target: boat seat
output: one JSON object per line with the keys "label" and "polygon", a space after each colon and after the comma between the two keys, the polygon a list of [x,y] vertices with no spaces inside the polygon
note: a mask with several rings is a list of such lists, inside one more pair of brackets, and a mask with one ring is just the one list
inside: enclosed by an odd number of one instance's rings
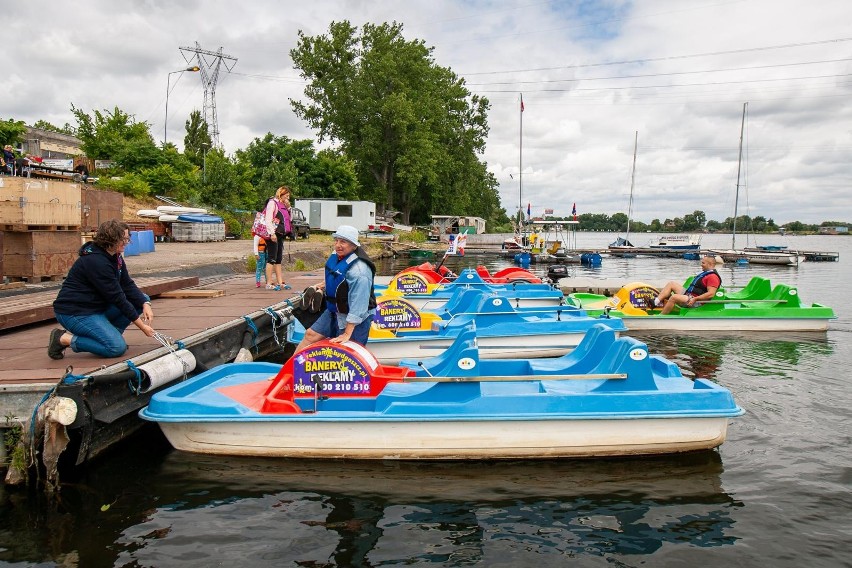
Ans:
{"label": "boat seat", "polygon": [[775,304],[786,307],[801,307],[801,302],[796,288],[783,284],[777,284],[766,297],[766,299],[783,301],[783,303]]}
{"label": "boat seat", "polygon": [[748,283],[744,288],[736,292],[726,292],[725,299],[740,300],[759,299],[767,297],[770,293],[772,288],[769,279],[761,277],[755,276]]}

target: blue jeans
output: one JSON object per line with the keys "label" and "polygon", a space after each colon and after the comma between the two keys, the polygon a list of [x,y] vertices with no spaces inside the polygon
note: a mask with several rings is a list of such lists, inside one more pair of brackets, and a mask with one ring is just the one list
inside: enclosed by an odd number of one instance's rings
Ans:
{"label": "blue jeans", "polygon": [[[337,322],[337,314],[326,309],[311,327],[311,329],[327,338],[333,338],[341,334]],[[369,314],[368,317],[355,327],[350,340],[362,345],[366,346],[368,339],[371,326],[374,316]]]}
{"label": "blue jeans", "polygon": [[103,357],[118,357],[125,353],[128,347],[122,335],[125,330],[131,322],[114,306],[110,306],[105,312],[97,314],[79,315],[55,314],[57,321],[68,331],[74,335],[70,346],[73,352],[88,352]]}

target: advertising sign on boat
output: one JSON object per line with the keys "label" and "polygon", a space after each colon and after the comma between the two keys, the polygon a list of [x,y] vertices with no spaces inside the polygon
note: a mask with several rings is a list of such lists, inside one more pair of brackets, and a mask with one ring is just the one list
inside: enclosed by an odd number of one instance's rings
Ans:
{"label": "advertising sign on boat", "polygon": [[347,351],[335,346],[324,345],[303,350],[296,356],[293,368],[295,394],[312,394],[317,383],[321,385],[321,391],[324,396],[362,396],[369,395],[371,388],[370,375],[377,366],[375,358],[361,346],[352,342],[346,342]]}
{"label": "advertising sign on boat", "polygon": [[376,307],[376,312],[374,320],[375,325],[382,329],[400,329],[421,328],[421,315],[417,309],[409,303],[404,300],[395,298],[379,302]]}
{"label": "advertising sign on boat", "polygon": [[418,294],[427,292],[427,282],[423,277],[415,273],[400,274],[396,279],[396,286],[398,290],[404,294]]}

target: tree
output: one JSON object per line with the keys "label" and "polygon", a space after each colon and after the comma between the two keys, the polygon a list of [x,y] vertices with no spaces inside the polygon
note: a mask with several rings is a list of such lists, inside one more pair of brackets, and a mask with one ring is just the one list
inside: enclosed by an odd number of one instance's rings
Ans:
{"label": "tree", "polygon": [[333,150],[326,150],[316,153],[311,140],[291,140],[285,136],[277,137],[268,132],[263,139],[255,138],[247,148],[236,152],[238,160],[250,165],[253,170],[252,182],[261,197],[271,195],[277,187],[287,184],[292,189],[296,198],[312,197],[354,200],[359,198],[359,187],[354,163],[340,152]]}
{"label": "tree", "polygon": [[[290,52],[296,67],[308,82],[305,92],[307,102],[291,101],[295,113],[317,131],[318,138],[339,142],[344,153],[355,162],[360,183],[364,189],[361,195],[402,211],[406,222],[415,208],[420,216],[428,216],[431,206],[455,199],[454,203],[474,203],[476,194],[492,190],[478,159],[471,159],[471,155],[482,150],[487,132],[487,99],[472,96],[451,70],[437,66],[432,59],[432,50],[419,41],[405,41],[400,24],[364,25],[361,33],[348,22],[332,22],[327,36],[309,37],[300,32],[297,47]],[[484,181],[471,186],[469,182],[473,175]]]}
{"label": "tree", "polygon": [[252,172],[249,166],[234,159],[227,157],[220,148],[215,148],[207,152],[206,159],[206,182],[202,183],[201,198],[202,202],[212,206],[227,209],[242,209],[249,210],[256,207],[256,193],[250,182]]}
{"label": "tree", "polygon": [[202,117],[200,111],[194,109],[185,124],[186,134],[184,138],[184,155],[194,164],[199,168],[203,167],[205,149],[209,151],[212,147],[212,143],[211,138],[208,132],[208,126]]}
{"label": "tree", "polygon": [[16,121],[10,118],[10,119],[4,121],[0,119],[0,146],[4,146],[8,144],[14,146],[23,141],[26,133],[26,124],[22,121]]}
{"label": "tree", "polygon": [[93,117],[72,105],[71,109],[78,123],[77,134],[82,143],[81,148],[87,157],[94,159],[110,159],[115,161],[126,171],[136,171],[160,165],[162,154],[155,144],[146,122],[136,122],[132,116],[115,107],[113,111],[94,111]]}
{"label": "tree", "polygon": [[32,127],[43,130],[72,136],[76,136],[76,130],[68,122],[61,128],[54,125],[46,121],[42,120],[38,120]]}

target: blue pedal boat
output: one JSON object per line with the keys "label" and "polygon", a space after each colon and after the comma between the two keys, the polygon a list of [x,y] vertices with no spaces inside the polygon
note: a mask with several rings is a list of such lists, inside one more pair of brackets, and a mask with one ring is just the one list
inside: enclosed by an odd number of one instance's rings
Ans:
{"label": "blue pedal boat", "polygon": [[524,306],[548,306],[565,304],[564,292],[551,284],[522,282],[502,283],[489,283],[475,269],[465,268],[454,281],[441,283],[428,283],[415,273],[396,275],[389,285],[374,285],[377,301],[402,298],[419,309],[438,309],[453,297],[454,292],[460,289],[476,289],[510,298],[513,304]]}
{"label": "blue pedal boat", "polygon": [[729,419],[743,413],[728,390],[703,379],[689,380],[671,363],[648,353],[647,346],[631,338],[619,338],[604,326],[595,326],[575,352],[565,357],[539,361],[480,361],[474,333],[467,333],[439,360],[411,367],[381,365],[367,349],[357,344],[320,342],[297,353],[283,366],[269,363],[233,363],[222,365],[155,394],[139,416],[158,423],[172,445],[179,450],[207,454],[315,458],[446,460],[583,457],[658,454],[713,449],[725,441]]}
{"label": "blue pedal boat", "polygon": [[[582,310],[572,306],[544,308],[514,308],[508,299],[498,295],[482,294],[471,312],[454,314],[448,319],[437,319],[431,322],[431,329],[383,328],[376,321],[371,329],[368,344],[373,355],[382,363],[394,364],[404,358],[431,357],[437,355],[452,344],[462,331],[472,326],[476,329],[482,359],[493,359],[555,357],[563,355],[575,348],[592,325],[600,323],[618,332],[626,331],[626,325],[618,318],[590,317]],[[287,328],[287,340],[297,345],[305,334],[304,327],[297,320]]]}

